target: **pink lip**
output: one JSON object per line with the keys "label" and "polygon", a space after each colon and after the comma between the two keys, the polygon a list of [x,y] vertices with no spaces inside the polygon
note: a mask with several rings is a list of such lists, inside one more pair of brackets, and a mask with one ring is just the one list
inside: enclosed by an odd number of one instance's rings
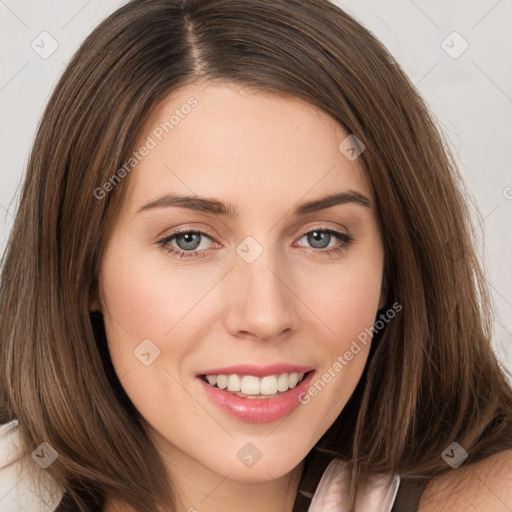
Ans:
{"label": "pink lip", "polygon": [[[301,404],[299,396],[307,391],[316,372],[312,370],[295,388],[291,389],[279,396],[260,399],[252,399],[240,397],[224,390],[221,390],[212,386],[199,377],[196,378],[206,393],[210,400],[226,412],[240,420],[253,423],[263,423],[276,421],[287,416]],[[230,372],[258,376],[253,373],[239,370],[242,367],[230,367],[239,369],[238,371]],[[275,373],[288,373],[276,371]],[[213,370],[211,374],[217,374]],[[227,371],[224,368],[222,372]]]}
{"label": "pink lip", "polygon": [[259,366],[251,364],[245,364],[232,366],[221,368],[214,368],[196,373],[196,376],[205,375],[230,375],[234,374],[241,375],[248,375],[255,376],[260,378],[271,375],[277,375],[283,373],[306,373],[314,369],[312,366],[305,366],[293,365],[285,363],[278,363],[273,365],[263,366]]}

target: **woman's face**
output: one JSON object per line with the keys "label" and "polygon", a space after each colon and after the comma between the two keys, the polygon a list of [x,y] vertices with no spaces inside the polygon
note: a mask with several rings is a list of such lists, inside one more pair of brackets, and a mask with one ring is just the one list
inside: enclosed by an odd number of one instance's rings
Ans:
{"label": "woman's face", "polygon": [[[382,306],[383,246],[375,214],[372,192],[357,154],[338,147],[350,135],[324,113],[304,102],[235,86],[202,84],[176,90],[152,113],[136,144],[137,164],[130,170],[123,206],[106,251],[101,270],[101,303],[112,361],[123,388],[143,418],[145,428],[169,464],[180,469],[202,467],[235,480],[256,483],[285,475],[296,467],[341,412],[360,378],[370,347],[354,340],[374,323],[378,307]],[[345,200],[315,205],[317,200],[344,193]],[[216,386],[228,385],[233,391],[215,389],[200,376],[207,374]],[[354,199],[357,193],[367,198],[368,205]],[[305,373],[302,384],[294,384]],[[190,195],[190,200],[175,200]]]}

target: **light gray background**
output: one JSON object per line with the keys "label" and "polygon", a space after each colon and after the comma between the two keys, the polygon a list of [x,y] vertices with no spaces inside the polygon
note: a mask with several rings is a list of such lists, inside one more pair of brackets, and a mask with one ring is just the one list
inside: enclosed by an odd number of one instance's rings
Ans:
{"label": "light gray background", "polygon": [[[486,268],[496,308],[496,323],[493,343],[500,360],[512,370],[512,229],[512,61],[511,54],[512,0],[338,0],[338,4],[370,29],[387,47],[397,59],[433,110],[448,143],[455,153],[467,185],[478,206],[481,217],[474,220],[481,225],[475,231],[482,260]],[[20,184],[37,124],[54,85],[73,53],[96,25],[125,1],[117,0],[0,0],[0,112],[2,121],[0,125],[0,251],[3,252],[15,213]],[[52,43],[59,47],[45,59],[39,55],[52,49]]]}

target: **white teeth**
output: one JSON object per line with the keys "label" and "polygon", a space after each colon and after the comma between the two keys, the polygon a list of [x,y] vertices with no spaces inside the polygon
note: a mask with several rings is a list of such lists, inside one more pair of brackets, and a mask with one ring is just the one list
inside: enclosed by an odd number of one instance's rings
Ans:
{"label": "white teeth", "polygon": [[227,376],[227,387],[228,391],[236,392],[241,390],[241,380],[239,376],[235,374]]}
{"label": "white teeth", "polygon": [[277,379],[277,390],[281,392],[283,392],[287,390],[289,386],[288,385],[289,382],[287,374],[280,374],[278,378]]}
{"label": "white teeth", "polygon": [[277,380],[276,376],[266,376],[261,379],[260,388],[260,393],[264,395],[272,395],[276,393],[277,393]]}
{"label": "white teeth", "polygon": [[242,377],[241,382],[241,392],[247,394],[256,395],[260,394],[260,379],[256,377],[247,375]]}
{"label": "white teeth", "polygon": [[225,375],[218,375],[216,376],[217,382],[217,387],[222,390],[223,388],[224,390],[227,386],[227,376]]}
{"label": "white teeth", "polygon": [[216,386],[220,389],[225,389],[239,396],[247,395],[248,398],[255,398],[262,395],[268,396],[287,391],[295,387],[301,382],[304,377],[305,373],[282,373],[282,374],[267,376],[260,378],[249,375],[240,376],[236,374],[226,375],[206,375],[207,382],[212,386]]}

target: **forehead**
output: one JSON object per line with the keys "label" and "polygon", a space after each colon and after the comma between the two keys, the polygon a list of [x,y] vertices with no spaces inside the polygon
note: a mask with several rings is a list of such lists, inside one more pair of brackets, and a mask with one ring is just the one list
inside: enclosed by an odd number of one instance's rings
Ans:
{"label": "forehead", "polygon": [[349,160],[338,146],[350,135],[330,116],[316,107],[297,98],[287,97],[230,84],[217,85],[203,84],[184,87],[174,91],[153,110],[141,130],[134,149],[139,153],[137,162],[130,174],[125,204],[132,212],[153,197],[167,192],[216,197],[234,203],[242,203],[247,207],[267,204],[288,206],[301,199],[347,189],[360,191],[372,199],[372,192],[361,159]]}

